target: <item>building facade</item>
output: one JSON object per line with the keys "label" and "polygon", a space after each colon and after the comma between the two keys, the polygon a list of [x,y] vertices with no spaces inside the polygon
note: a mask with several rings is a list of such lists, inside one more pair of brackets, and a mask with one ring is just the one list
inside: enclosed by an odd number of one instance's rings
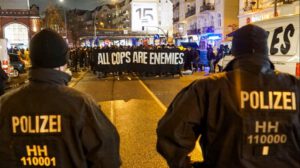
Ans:
{"label": "building facade", "polygon": [[239,25],[240,27],[249,23],[269,19],[278,16],[283,16],[288,15],[299,14],[300,9],[299,5],[300,1],[298,0],[277,0],[277,4],[275,7],[275,0],[240,0],[239,5]]}
{"label": "building facade", "polygon": [[[217,46],[223,41],[226,40],[226,35],[236,29],[238,25],[238,20],[239,0],[174,0],[173,12],[174,14],[173,20],[174,22],[174,32],[175,42],[178,46],[182,42],[196,42],[200,45],[201,38],[206,40],[210,45]],[[206,48],[206,45],[202,46]]]}
{"label": "building facade", "polygon": [[86,33],[84,38],[91,40],[91,39],[98,40],[97,44],[102,42],[108,43],[107,41],[114,43],[112,44],[129,45],[140,45],[134,42],[136,41],[140,41],[144,38],[150,39],[150,45],[154,40],[154,36],[166,39],[167,36],[172,36],[173,32],[172,20],[173,16],[173,3],[169,0],[125,0],[120,2],[112,4],[104,4],[100,5],[94,9],[91,13],[91,20],[86,22],[94,23],[90,26],[87,26]]}
{"label": "building facade", "polygon": [[41,21],[39,13],[39,7],[35,5],[31,5],[28,9],[23,9],[25,8],[19,9],[16,5],[14,9],[10,6],[9,5],[10,9],[0,7],[0,38],[4,38],[8,40],[8,47],[28,48],[29,41],[32,36],[41,29]]}

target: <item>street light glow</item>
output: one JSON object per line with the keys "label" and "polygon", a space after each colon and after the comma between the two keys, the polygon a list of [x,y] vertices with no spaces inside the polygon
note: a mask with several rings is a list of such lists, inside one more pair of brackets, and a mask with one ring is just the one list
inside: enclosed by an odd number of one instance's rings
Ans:
{"label": "street light glow", "polygon": [[59,0],[60,2],[64,2],[64,0]]}

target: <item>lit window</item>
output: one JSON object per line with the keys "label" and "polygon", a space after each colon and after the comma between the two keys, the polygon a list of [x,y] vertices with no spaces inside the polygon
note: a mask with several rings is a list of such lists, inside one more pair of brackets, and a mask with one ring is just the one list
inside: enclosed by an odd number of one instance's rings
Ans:
{"label": "lit window", "polygon": [[6,26],[4,30],[5,38],[8,39],[8,42],[13,45],[19,45],[24,47],[28,47],[28,28],[25,26],[21,24],[14,23],[12,24],[8,24],[10,25]]}

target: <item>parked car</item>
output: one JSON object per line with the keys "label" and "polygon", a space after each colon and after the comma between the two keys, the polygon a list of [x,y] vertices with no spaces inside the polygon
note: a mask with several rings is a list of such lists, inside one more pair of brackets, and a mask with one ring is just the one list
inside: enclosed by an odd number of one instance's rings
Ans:
{"label": "parked car", "polygon": [[18,54],[10,53],[9,54],[10,59],[10,63],[14,68],[13,73],[15,77],[18,77],[20,73],[26,72],[25,71],[25,63],[19,58]]}

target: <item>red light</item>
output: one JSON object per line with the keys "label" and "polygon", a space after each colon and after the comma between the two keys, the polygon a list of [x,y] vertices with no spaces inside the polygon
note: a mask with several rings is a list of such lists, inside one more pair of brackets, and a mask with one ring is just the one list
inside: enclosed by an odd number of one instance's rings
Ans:
{"label": "red light", "polygon": [[300,62],[296,64],[296,77],[300,77]]}
{"label": "red light", "polygon": [[3,60],[2,63],[2,68],[5,70],[8,68],[9,64],[8,60]]}
{"label": "red light", "polygon": [[8,60],[3,60],[3,65],[8,65]]}

